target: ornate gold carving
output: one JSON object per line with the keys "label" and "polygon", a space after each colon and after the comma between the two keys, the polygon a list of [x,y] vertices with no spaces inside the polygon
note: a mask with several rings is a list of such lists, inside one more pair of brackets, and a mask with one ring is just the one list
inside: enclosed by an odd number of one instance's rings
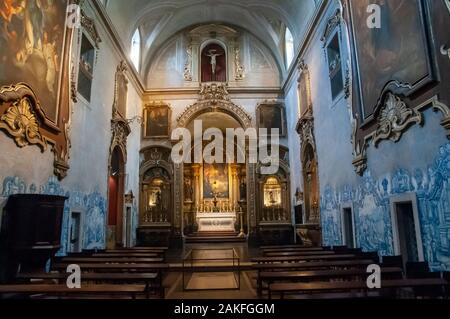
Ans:
{"label": "ornate gold carving", "polygon": [[394,142],[398,142],[406,129],[413,124],[422,124],[423,120],[423,117],[421,113],[415,110],[408,108],[406,104],[397,96],[389,92],[385,99],[384,105],[380,112],[378,119],[378,126],[373,139],[376,147],[382,140],[386,140],[388,139]]}
{"label": "ornate gold carving", "polygon": [[24,147],[28,145],[38,145],[44,152],[47,146],[46,142],[39,130],[39,124],[31,103],[28,97],[24,97],[19,100],[15,101],[7,110],[4,115],[0,119],[0,129],[4,129],[12,136],[19,147]]}
{"label": "ornate gold carving", "polygon": [[235,56],[235,70],[236,74],[235,79],[238,81],[243,80],[245,77],[245,67],[241,64],[240,49],[239,44],[236,43],[235,46],[234,50]]}
{"label": "ornate gold carving", "polygon": [[325,43],[323,44],[326,45],[326,43],[331,35],[335,29],[335,28],[339,26],[342,20],[342,16],[341,11],[340,9],[337,9],[334,15],[328,20],[327,25],[325,29],[324,33],[321,38],[321,41]]}
{"label": "ornate gold carving", "polygon": [[71,98],[74,104],[78,102],[77,91],[76,72],[75,67],[75,63],[72,62],[71,79],[70,85],[71,91]]}
{"label": "ornate gold carving", "polygon": [[357,139],[357,135],[358,123],[357,119],[353,119],[352,124],[353,129],[352,133],[352,137],[353,153],[354,159],[352,162],[353,166],[355,167],[355,171],[357,174],[362,176],[364,172],[367,168],[367,157],[366,153],[367,145],[366,141],[364,139],[363,146]]}
{"label": "ornate gold carving", "polygon": [[191,81],[193,80],[192,73],[192,45],[190,42],[186,49],[186,60],[184,68],[184,77],[185,81]]}
{"label": "ornate gold carving", "polygon": [[445,104],[439,101],[437,96],[433,98],[433,110],[438,111],[440,111],[444,116],[444,117],[440,124],[446,129],[447,133],[447,138],[450,139],[450,108]]}
{"label": "ornate gold carving", "polygon": [[350,62],[351,61],[347,60],[346,67],[345,76],[344,91],[345,95],[345,99],[349,99],[351,95],[352,83],[351,75],[350,70]]}
{"label": "ornate gold carving", "polygon": [[249,128],[252,127],[252,120],[246,111],[232,102],[231,102],[227,88],[227,84],[213,82],[215,83],[203,83],[200,92],[200,97],[198,102],[186,108],[186,110],[177,118],[178,127],[186,127],[189,123],[196,115],[217,110],[225,112],[236,116],[241,125],[245,128]]}
{"label": "ornate gold carving", "polygon": [[202,84],[200,92],[200,100],[206,101],[204,100],[207,100],[211,102],[209,103],[215,104],[219,101],[228,101],[230,100],[228,90],[228,84],[224,83],[214,82],[210,83],[206,83]]}
{"label": "ornate gold carving", "polygon": [[112,139],[110,147],[110,157],[116,147],[120,148],[122,152],[124,157],[124,161],[126,161],[127,155],[127,138],[131,132],[131,129],[128,123],[124,120],[120,118],[116,118],[111,121],[111,125]]}
{"label": "ornate gold carving", "polygon": [[81,24],[84,29],[90,36],[95,43],[96,48],[99,49],[99,45],[102,41],[100,37],[94,22],[94,20],[88,17],[82,9],[81,11]]}

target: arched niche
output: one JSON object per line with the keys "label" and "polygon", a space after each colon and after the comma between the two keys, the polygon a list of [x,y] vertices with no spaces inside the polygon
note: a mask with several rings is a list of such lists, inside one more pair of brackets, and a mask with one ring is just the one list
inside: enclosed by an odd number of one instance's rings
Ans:
{"label": "arched niche", "polygon": [[304,187],[304,206],[305,220],[306,224],[318,224],[320,220],[320,192],[319,183],[318,164],[317,157],[315,149],[312,144],[306,143],[302,148],[302,167]]}
{"label": "arched niche", "polygon": [[174,177],[174,166],[171,160],[171,149],[163,146],[151,146],[141,150],[140,181],[139,225],[137,232],[137,237],[138,245],[149,246],[168,246],[173,242],[174,230]]}
{"label": "arched niche", "polygon": [[261,165],[259,165],[258,170],[258,222],[260,225],[267,224],[291,224],[290,197],[290,192],[289,167],[284,163],[280,163],[280,166],[277,172],[269,175],[261,174]]}
{"label": "arched niche", "polygon": [[228,76],[227,51],[227,47],[222,42],[215,40],[211,40],[204,42],[200,49],[200,74],[201,82],[227,82]]}

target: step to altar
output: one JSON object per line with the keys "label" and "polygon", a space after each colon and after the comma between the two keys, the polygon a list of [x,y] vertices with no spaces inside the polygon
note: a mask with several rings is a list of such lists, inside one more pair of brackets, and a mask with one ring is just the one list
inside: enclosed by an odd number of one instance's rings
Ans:
{"label": "step to altar", "polygon": [[245,242],[247,237],[238,237],[239,233],[235,232],[197,232],[186,237],[186,243],[220,243],[241,242]]}

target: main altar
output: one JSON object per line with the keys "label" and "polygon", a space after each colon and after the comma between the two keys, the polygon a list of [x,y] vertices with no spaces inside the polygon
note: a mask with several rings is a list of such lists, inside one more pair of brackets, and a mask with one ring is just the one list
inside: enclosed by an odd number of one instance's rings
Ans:
{"label": "main altar", "polygon": [[244,232],[245,220],[243,215],[246,209],[245,165],[229,164],[204,164],[185,165],[184,180],[184,196],[185,224],[184,233],[188,235],[215,235],[215,233],[221,236],[225,234],[242,237],[245,235]]}
{"label": "main altar", "polygon": [[220,205],[218,201],[213,201],[213,203],[205,203],[198,208],[195,215],[195,220],[198,227],[198,232],[235,232],[238,224],[238,211],[237,207],[234,207],[225,203],[220,203]]}

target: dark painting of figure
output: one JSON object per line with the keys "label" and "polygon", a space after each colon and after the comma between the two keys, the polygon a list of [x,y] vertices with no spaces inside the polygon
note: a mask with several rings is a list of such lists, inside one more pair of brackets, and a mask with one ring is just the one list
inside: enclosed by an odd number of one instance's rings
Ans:
{"label": "dark painting of figure", "polygon": [[168,137],[169,135],[169,108],[166,106],[159,107],[153,107],[146,109],[146,137],[151,137],[155,138]]}
{"label": "dark painting of figure", "polygon": [[209,199],[213,199],[216,194],[218,198],[228,198],[229,196],[228,164],[209,164],[205,163],[203,167],[203,177],[204,181],[203,188],[204,198]]}
{"label": "dark painting of figure", "polygon": [[[394,81],[412,87],[429,75],[426,47],[423,37],[420,4],[418,0],[351,0],[351,10],[357,58],[360,76],[360,82],[364,115],[365,119],[373,114],[379,98],[384,88],[389,82]],[[367,11],[368,6],[372,4],[379,4],[381,11],[381,28],[369,28],[367,22],[370,15]]]}
{"label": "dark painting of figure", "polygon": [[62,57],[64,45],[66,10],[67,0],[1,0],[0,5],[0,87],[24,82],[31,86],[40,100],[41,106],[46,116],[51,122],[56,123],[58,115],[58,98],[61,74]]}
{"label": "dark painting of figure", "polygon": [[283,116],[282,112],[283,112],[282,108],[277,105],[261,105],[259,112],[259,128],[267,128],[269,135],[271,129],[279,129],[279,134],[283,136]]}

